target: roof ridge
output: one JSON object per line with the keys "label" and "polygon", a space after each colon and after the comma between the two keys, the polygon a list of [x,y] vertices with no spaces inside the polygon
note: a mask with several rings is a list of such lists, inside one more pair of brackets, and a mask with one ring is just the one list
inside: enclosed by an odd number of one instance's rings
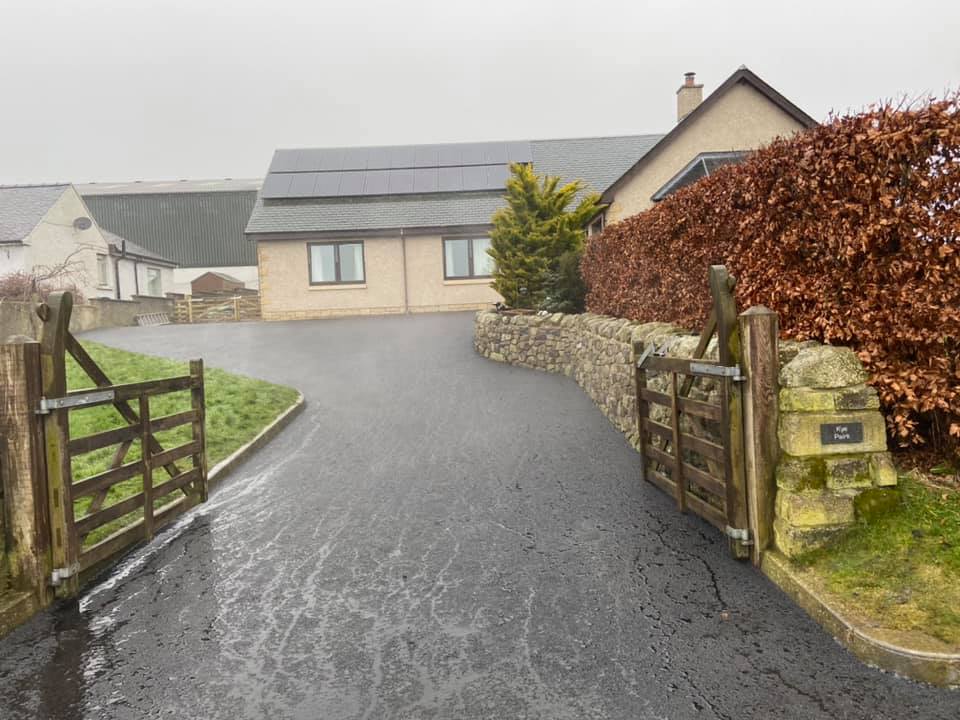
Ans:
{"label": "roof ridge", "polygon": [[12,184],[0,184],[0,189],[17,189],[40,188],[45,188],[68,187],[73,183],[67,182],[52,182],[50,183],[34,183]]}
{"label": "roof ridge", "polygon": [[362,145],[298,146],[290,146],[276,147],[274,151],[322,150],[375,149],[401,147],[449,146],[462,145],[508,143],[532,143],[565,140],[616,139],[650,137],[661,137],[666,133],[626,133],[611,135],[593,135],[556,137],[525,139],[473,140],[467,140],[436,142],[418,142],[383,144]]}
{"label": "roof ridge", "polygon": [[208,177],[204,178],[149,179],[142,179],[126,181],[107,181],[105,180],[76,183],[78,185],[84,186],[101,185],[135,185],[161,183],[175,184],[180,183],[215,182],[256,182],[262,179],[258,177]]}
{"label": "roof ridge", "polygon": [[567,137],[563,137],[543,138],[535,140],[529,142],[549,142],[579,140],[597,140],[608,139],[613,140],[631,138],[657,138],[662,137],[667,133],[633,133],[629,134],[607,135],[594,135]]}

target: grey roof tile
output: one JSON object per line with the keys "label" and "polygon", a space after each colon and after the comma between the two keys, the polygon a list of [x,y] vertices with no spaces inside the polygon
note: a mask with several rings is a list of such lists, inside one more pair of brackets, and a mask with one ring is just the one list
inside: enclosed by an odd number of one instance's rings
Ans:
{"label": "grey roof tile", "polygon": [[[264,200],[258,197],[246,229],[247,234],[309,232],[366,231],[488,224],[494,211],[505,205],[501,191],[470,192],[483,184],[462,168],[462,179],[442,176],[440,183],[445,187],[459,187],[459,191],[397,196],[316,198],[299,200]],[[655,145],[662,135],[636,135],[630,136],[542,140],[530,142],[534,169],[539,173],[559,176],[565,182],[582,179],[586,186],[584,192],[601,192]],[[475,143],[463,150],[473,152]],[[445,153],[457,146],[444,146]]]}
{"label": "grey roof tile", "polygon": [[0,243],[17,243],[27,237],[69,186],[65,184],[55,185],[11,186],[0,187]]}
{"label": "grey roof tile", "polygon": [[558,176],[567,182],[578,179],[583,180],[588,192],[602,192],[654,146],[664,136],[660,134],[565,139],[533,141],[533,167],[538,173]]}
{"label": "grey roof tile", "polygon": [[247,233],[357,231],[387,229],[479,225],[488,224],[493,212],[503,205],[502,194],[486,192],[420,195],[312,199],[308,200],[275,200],[265,204],[259,197],[247,227]]}

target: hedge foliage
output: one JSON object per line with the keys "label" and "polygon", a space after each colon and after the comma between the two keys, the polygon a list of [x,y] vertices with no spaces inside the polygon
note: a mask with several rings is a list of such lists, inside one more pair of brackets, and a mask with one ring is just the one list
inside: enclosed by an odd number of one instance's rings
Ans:
{"label": "hedge foliage", "polygon": [[849,345],[857,350],[879,392],[891,435],[904,445],[960,438],[960,95],[897,107],[888,103],[857,115],[839,118],[755,152],[743,164],[725,167],[642,213],[615,224],[589,240],[582,263],[589,311],[647,321],[667,321],[693,328],[701,327],[709,310],[707,267],[723,262],[738,279],[736,294],[741,309],[760,303],[779,313],[783,337]]}

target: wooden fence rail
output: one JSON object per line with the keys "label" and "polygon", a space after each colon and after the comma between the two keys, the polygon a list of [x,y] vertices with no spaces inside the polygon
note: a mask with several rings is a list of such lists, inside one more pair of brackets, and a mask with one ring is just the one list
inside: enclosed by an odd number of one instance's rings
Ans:
{"label": "wooden fence rail", "polygon": [[175,301],[174,316],[175,322],[180,323],[230,322],[257,320],[261,318],[260,296],[256,293],[230,296],[187,296]]}

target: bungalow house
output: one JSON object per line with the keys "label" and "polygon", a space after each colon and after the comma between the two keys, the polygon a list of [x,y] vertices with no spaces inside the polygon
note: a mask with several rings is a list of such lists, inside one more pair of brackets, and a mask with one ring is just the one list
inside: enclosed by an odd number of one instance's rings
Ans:
{"label": "bungalow house", "polygon": [[163,297],[172,284],[172,273],[175,263],[101,229],[91,217],[89,210],[74,186],[67,184],[0,187],[0,277],[18,273],[33,277],[51,287],[73,287],[86,298],[105,298],[129,300],[137,296]]}
{"label": "bungalow house", "polygon": [[678,93],[678,124],[668,133],[609,137],[406,146],[276,150],[247,226],[247,236],[256,243],[263,318],[269,320],[318,318],[327,316],[478,309],[501,299],[490,286],[491,261],[487,253],[492,212],[503,206],[503,188],[511,162],[530,163],[538,173],[559,176],[563,181],[584,180],[588,190],[601,192],[610,207],[590,225],[589,232],[639,211],[720,164],[737,161],[745,151],[812,125],[814,121],[746,68],[739,69],[701,104],[702,88],[689,73]]}

